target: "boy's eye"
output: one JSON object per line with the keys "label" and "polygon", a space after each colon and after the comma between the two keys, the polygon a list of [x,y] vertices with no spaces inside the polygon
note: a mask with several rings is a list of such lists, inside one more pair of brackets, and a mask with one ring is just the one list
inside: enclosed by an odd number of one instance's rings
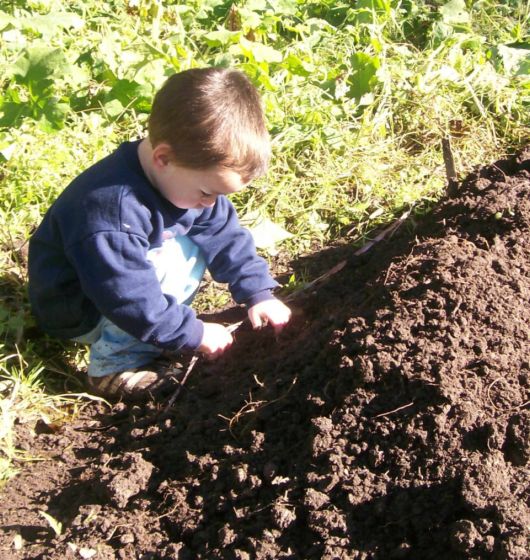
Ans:
{"label": "boy's eye", "polygon": [[207,198],[212,196],[212,194],[208,193],[205,192],[201,190],[201,193],[202,197]]}

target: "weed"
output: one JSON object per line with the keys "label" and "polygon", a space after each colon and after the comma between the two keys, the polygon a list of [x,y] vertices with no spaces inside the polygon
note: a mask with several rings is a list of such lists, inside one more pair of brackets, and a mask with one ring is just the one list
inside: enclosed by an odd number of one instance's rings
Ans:
{"label": "weed", "polygon": [[59,537],[62,533],[63,528],[62,523],[57,520],[47,512],[40,510],[39,513],[48,523],[54,532],[57,537]]}

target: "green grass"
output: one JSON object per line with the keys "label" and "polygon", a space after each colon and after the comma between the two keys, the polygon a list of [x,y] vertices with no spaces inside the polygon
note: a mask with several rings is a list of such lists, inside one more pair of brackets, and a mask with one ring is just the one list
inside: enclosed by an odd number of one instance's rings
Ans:
{"label": "green grass", "polygon": [[[433,202],[444,192],[445,178],[440,139],[450,135],[460,177],[476,165],[491,162],[529,140],[530,89],[530,8],[527,2],[379,0],[336,1],[256,0],[233,2],[218,0],[180,2],[91,0],[83,1],[34,0],[5,3],[0,14],[0,229],[0,403],[2,414],[0,430],[0,481],[10,478],[28,457],[17,448],[14,421],[31,423],[43,415],[60,418],[72,412],[72,399],[56,396],[83,391],[75,370],[84,368],[86,349],[37,336],[27,302],[25,249],[30,235],[53,200],[76,174],[111,151],[122,141],[143,135],[152,95],[170,73],[187,68],[217,64],[232,65],[246,71],[262,93],[273,141],[274,159],[269,174],[233,199],[241,217],[263,215],[293,234],[281,247],[294,256],[330,242],[339,237],[361,242],[376,226],[425,201]],[[204,309],[226,304],[226,296],[209,287],[199,301]]]}

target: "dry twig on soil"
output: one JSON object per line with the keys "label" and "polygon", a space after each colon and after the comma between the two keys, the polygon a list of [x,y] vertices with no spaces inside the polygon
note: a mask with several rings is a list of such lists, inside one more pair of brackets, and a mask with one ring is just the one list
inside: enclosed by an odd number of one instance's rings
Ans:
{"label": "dry twig on soil", "polygon": [[384,417],[402,410],[407,408],[413,405],[415,403],[412,401],[408,403],[399,407],[384,413],[376,414],[378,415],[373,416],[373,418],[377,418]]}

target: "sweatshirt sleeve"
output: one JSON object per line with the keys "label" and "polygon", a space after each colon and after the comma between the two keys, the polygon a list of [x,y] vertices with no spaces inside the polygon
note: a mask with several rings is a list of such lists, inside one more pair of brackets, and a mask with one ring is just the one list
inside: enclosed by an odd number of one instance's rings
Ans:
{"label": "sweatshirt sleeve", "polygon": [[219,282],[227,283],[234,299],[238,303],[244,303],[250,306],[266,299],[270,299],[274,297],[270,291],[279,285],[270,275],[266,261],[257,255],[253,239],[249,231],[240,225],[234,208],[228,199],[224,196],[219,196],[214,206],[210,209],[205,210],[188,233],[189,238],[199,246],[214,279]]}
{"label": "sweatshirt sleeve", "polygon": [[162,293],[154,268],[147,259],[148,241],[138,235],[121,232],[99,232],[70,247],[67,255],[77,272],[84,292],[102,314],[122,329],[142,341],[163,348],[174,351],[184,347],[194,349],[200,345],[203,333],[203,323],[197,319],[194,312],[190,307],[178,304],[172,296]]}

